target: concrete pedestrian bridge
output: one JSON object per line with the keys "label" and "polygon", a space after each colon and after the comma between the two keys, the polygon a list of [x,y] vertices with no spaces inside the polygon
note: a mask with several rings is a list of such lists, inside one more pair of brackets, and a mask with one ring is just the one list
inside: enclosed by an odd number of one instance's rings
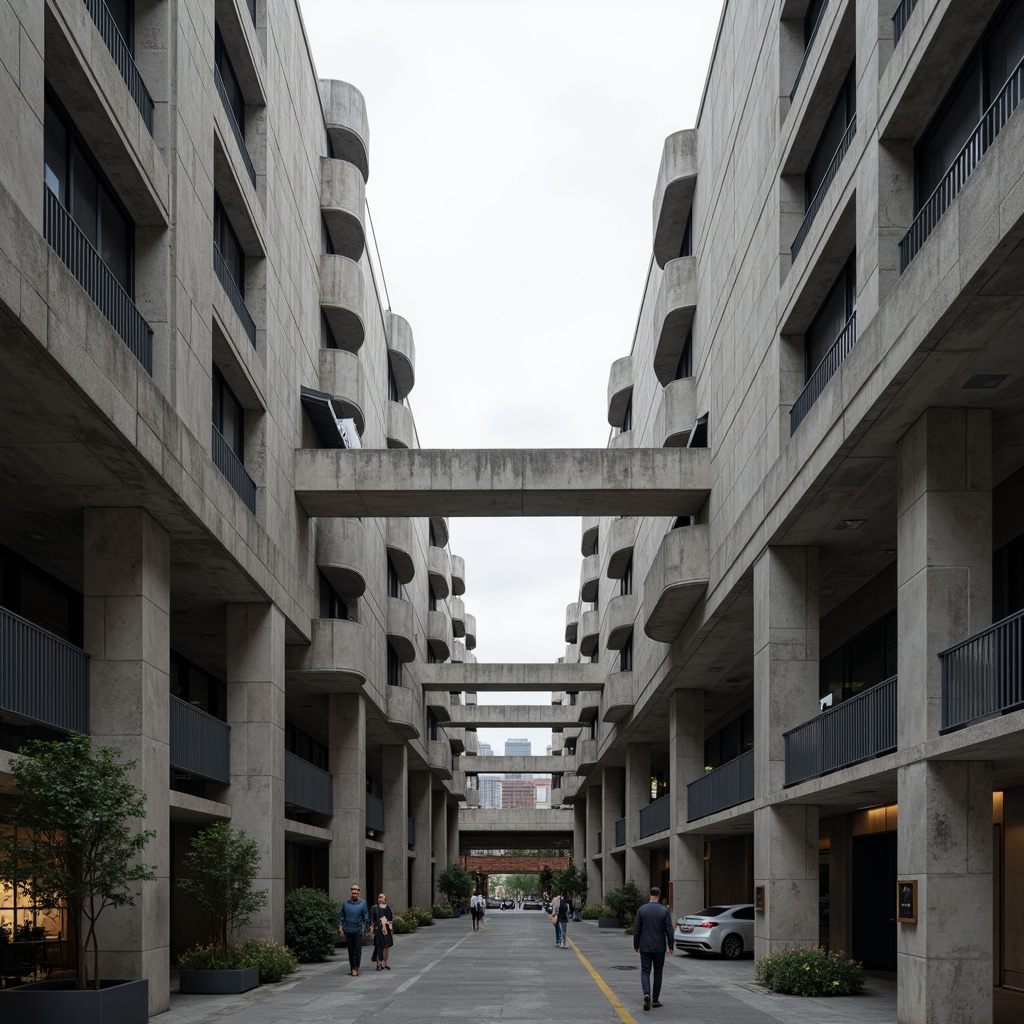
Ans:
{"label": "concrete pedestrian bridge", "polygon": [[554,849],[571,850],[573,845],[573,812],[571,808],[490,809],[461,807],[459,811],[459,842],[462,850],[531,849]]}

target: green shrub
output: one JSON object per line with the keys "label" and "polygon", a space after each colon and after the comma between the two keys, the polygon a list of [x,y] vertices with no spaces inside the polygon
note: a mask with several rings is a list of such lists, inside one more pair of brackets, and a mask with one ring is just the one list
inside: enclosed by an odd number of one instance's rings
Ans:
{"label": "green shrub", "polygon": [[417,907],[410,907],[406,915],[415,919],[417,926],[432,926],[434,922],[431,911]]}
{"label": "green shrub", "polygon": [[830,996],[856,994],[862,990],[865,982],[865,971],[860,963],[847,957],[842,951],[827,951],[816,946],[776,950],[759,960],[755,968],[756,981],[779,993],[807,996]]}
{"label": "green shrub", "polygon": [[395,934],[407,934],[416,930],[417,925],[413,921],[412,923],[405,917],[401,915],[395,915],[393,922]]}
{"label": "green shrub", "polygon": [[259,967],[260,984],[279,982],[287,975],[296,970],[298,961],[291,950],[270,940],[248,940],[239,949],[240,966],[246,967],[253,966]]}
{"label": "green shrub", "polygon": [[322,890],[311,888],[297,888],[287,895],[285,903],[285,943],[301,963],[322,962],[333,953],[338,935],[337,923],[338,905]]}
{"label": "green shrub", "polygon": [[238,966],[235,962],[234,947],[230,947],[226,956],[219,944],[214,943],[207,945],[194,947],[181,954],[178,959],[179,968],[189,970],[218,970],[233,969]]}
{"label": "green shrub", "polygon": [[434,919],[449,919],[454,918],[455,914],[453,908],[446,904],[433,904],[431,908],[431,914]]}
{"label": "green shrub", "polygon": [[633,926],[636,913],[639,906],[647,900],[641,893],[635,882],[631,880],[605,894],[605,902],[611,916],[619,917],[626,929],[631,930]]}
{"label": "green shrub", "polygon": [[611,916],[609,909],[603,904],[585,905],[581,911],[581,918],[584,920],[596,920],[601,917]]}

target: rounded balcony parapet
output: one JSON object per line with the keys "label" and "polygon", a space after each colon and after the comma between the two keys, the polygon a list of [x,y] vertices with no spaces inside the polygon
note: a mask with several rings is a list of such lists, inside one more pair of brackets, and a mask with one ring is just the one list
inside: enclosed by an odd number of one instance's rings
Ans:
{"label": "rounded balcony parapet", "polygon": [[599,531],[600,519],[596,516],[584,516],[582,520],[581,545],[581,556],[586,557],[598,551],[599,547]]}
{"label": "rounded balcony parapet", "polygon": [[475,663],[475,656],[471,653],[477,645],[476,617],[470,613],[466,613],[465,618],[465,641],[467,653],[466,663]]}
{"label": "rounded balcony parapet", "polygon": [[618,723],[629,717],[635,705],[633,672],[612,672],[606,679],[603,696],[603,704],[602,721],[610,723]]}
{"label": "rounded balcony parapet", "polygon": [[359,598],[366,591],[367,568],[366,538],[362,521],[357,519],[319,518],[316,522],[316,564],[335,590],[344,599]]}
{"label": "rounded balcony parapet", "polygon": [[601,566],[599,553],[595,553],[585,557],[581,566],[580,587],[580,594],[582,602],[591,603],[597,599],[599,588]]}
{"label": "rounded balcony parapet", "polygon": [[454,640],[451,655],[451,662],[455,664],[461,664],[465,663],[466,657],[466,649],[463,641],[457,639]]}
{"label": "rounded balcony parapet", "polygon": [[429,581],[434,597],[440,600],[448,597],[451,591],[451,567],[450,554],[447,548],[430,545],[428,549],[427,568]]}
{"label": "rounded balcony parapet", "polygon": [[327,131],[335,157],[349,162],[357,167],[365,183],[368,178],[369,127],[365,102],[361,93],[351,84],[338,80],[320,79],[318,83]]}
{"label": "rounded balcony parapet", "polygon": [[609,579],[621,579],[626,573],[632,559],[637,530],[637,518],[633,516],[624,516],[612,520],[609,526],[607,546],[609,558],[606,573]]}
{"label": "rounded balcony parapet", "polygon": [[400,661],[404,663],[411,663],[416,659],[415,630],[415,623],[412,603],[403,599],[388,596],[386,600],[386,632],[387,640],[394,649]]}
{"label": "rounded balcony parapet", "polygon": [[320,194],[321,212],[335,253],[357,261],[361,258],[365,247],[364,213],[365,207],[365,182],[356,165],[344,160],[321,157],[321,177]]}
{"label": "rounded balcony parapet", "polygon": [[420,734],[420,726],[421,714],[416,692],[411,688],[403,686],[386,686],[387,713],[388,721],[399,734],[406,738],[418,738]]}
{"label": "rounded balcony parapet", "polygon": [[313,618],[311,622],[311,641],[308,646],[286,645],[286,679],[300,685],[312,693],[341,693],[362,692],[370,674],[367,647],[367,631],[361,623],[346,619],[327,619]]}
{"label": "rounded balcony parapet", "polygon": [[645,632],[650,638],[663,643],[672,642],[707,590],[710,578],[709,533],[707,524],[696,524],[670,530],[664,537],[643,583],[643,600],[641,614]]}
{"label": "rounded balcony parapet", "polygon": [[600,632],[600,615],[598,609],[593,609],[582,612],[580,619],[579,631],[580,639],[578,644],[581,656],[590,657],[597,651]]}
{"label": "rounded balcony parapet", "polygon": [[566,607],[565,630],[565,643],[574,645],[577,641],[578,627],[580,614],[579,609],[581,604],[577,601],[569,603]]}
{"label": "rounded balcony parapet", "polygon": [[608,618],[608,633],[606,641],[606,647],[611,650],[621,650],[626,644],[633,632],[637,611],[637,598],[635,594],[613,596],[609,601],[607,610]]}
{"label": "rounded balcony parapet", "polygon": [[598,741],[593,739],[587,739],[578,741],[576,751],[576,766],[577,774],[585,774],[593,769],[598,764]]}
{"label": "rounded balcony parapet", "polygon": [[460,596],[464,595],[466,590],[465,577],[465,561],[463,557],[452,553],[451,558],[451,570],[452,592],[454,596]]}
{"label": "rounded balcony parapet", "polygon": [[453,643],[452,626],[447,610],[440,608],[427,611],[427,642],[437,661],[444,662],[450,660]]}
{"label": "rounded balcony parapet", "polygon": [[686,447],[697,418],[696,379],[692,377],[671,380],[663,389],[656,422],[656,438],[663,447]]}
{"label": "rounded balcony parapet", "polygon": [[665,267],[656,302],[654,323],[657,334],[653,365],[654,372],[659,382],[664,386],[674,379],[692,326],[697,302],[696,259],[692,255],[671,260]]}
{"label": "rounded balcony parapet", "polygon": [[404,399],[410,394],[415,384],[415,346],[411,327],[405,318],[387,310],[385,317],[388,355],[398,399]]}
{"label": "rounded balcony parapet", "polygon": [[356,353],[362,345],[365,337],[365,282],[361,265],[345,256],[332,254],[322,254],[320,258],[320,303],[337,348]]}
{"label": "rounded balcony parapet", "polygon": [[388,422],[387,427],[387,447],[394,449],[399,448],[406,449],[418,447],[416,439],[415,423],[411,409],[406,405],[396,402],[387,402],[387,409]]}
{"label": "rounded balcony parapet", "polygon": [[331,395],[336,412],[343,418],[349,418],[355,421],[357,430],[362,437],[365,431],[365,418],[364,411],[366,407],[365,378],[361,361],[357,353],[339,349],[320,348],[319,353],[320,390]]}
{"label": "rounded balcony parapet", "polygon": [[444,740],[428,740],[428,761],[431,769],[443,779],[450,779],[452,775],[453,754],[448,743]]}
{"label": "rounded balcony parapet", "polygon": [[653,252],[659,267],[664,268],[667,262],[678,256],[692,207],[697,175],[697,129],[688,129],[671,134],[665,140],[653,203]]}
{"label": "rounded balcony parapet", "polygon": [[608,422],[611,427],[622,427],[625,414],[632,398],[634,379],[632,355],[618,358],[611,366],[607,391],[608,407]]}
{"label": "rounded balcony parapet", "polygon": [[465,637],[465,605],[463,599],[454,596],[449,599],[449,607],[451,615],[453,636],[460,639]]}
{"label": "rounded balcony parapet", "polygon": [[613,449],[626,449],[635,447],[634,430],[628,430],[626,431],[620,431],[616,433],[610,438],[609,447]]}
{"label": "rounded balcony parapet", "polygon": [[443,548],[447,546],[450,538],[448,517],[444,516],[429,516],[429,524],[433,534],[433,539],[432,544]]}
{"label": "rounded balcony parapet", "polygon": [[401,584],[408,584],[415,576],[413,529],[413,520],[407,518],[389,517],[387,521],[386,534],[386,549]]}

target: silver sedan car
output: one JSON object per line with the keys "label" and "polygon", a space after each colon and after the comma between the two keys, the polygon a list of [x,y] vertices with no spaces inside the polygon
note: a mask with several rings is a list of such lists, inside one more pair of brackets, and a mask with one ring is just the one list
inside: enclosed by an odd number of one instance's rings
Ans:
{"label": "silver sedan car", "polygon": [[710,906],[697,913],[677,919],[674,935],[676,947],[691,953],[715,953],[731,959],[737,958],[747,951],[752,951],[754,943],[754,904],[748,904]]}

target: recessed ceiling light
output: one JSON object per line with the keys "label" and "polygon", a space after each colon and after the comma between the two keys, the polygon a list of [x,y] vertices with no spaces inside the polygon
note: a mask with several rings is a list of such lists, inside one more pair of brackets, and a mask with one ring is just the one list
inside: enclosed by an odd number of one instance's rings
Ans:
{"label": "recessed ceiling light", "polygon": [[833,528],[838,531],[851,531],[860,529],[867,521],[866,519],[844,519]]}
{"label": "recessed ceiling light", "polygon": [[977,374],[968,379],[961,389],[992,389],[997,387],[1009,377],[1009,374]]}

